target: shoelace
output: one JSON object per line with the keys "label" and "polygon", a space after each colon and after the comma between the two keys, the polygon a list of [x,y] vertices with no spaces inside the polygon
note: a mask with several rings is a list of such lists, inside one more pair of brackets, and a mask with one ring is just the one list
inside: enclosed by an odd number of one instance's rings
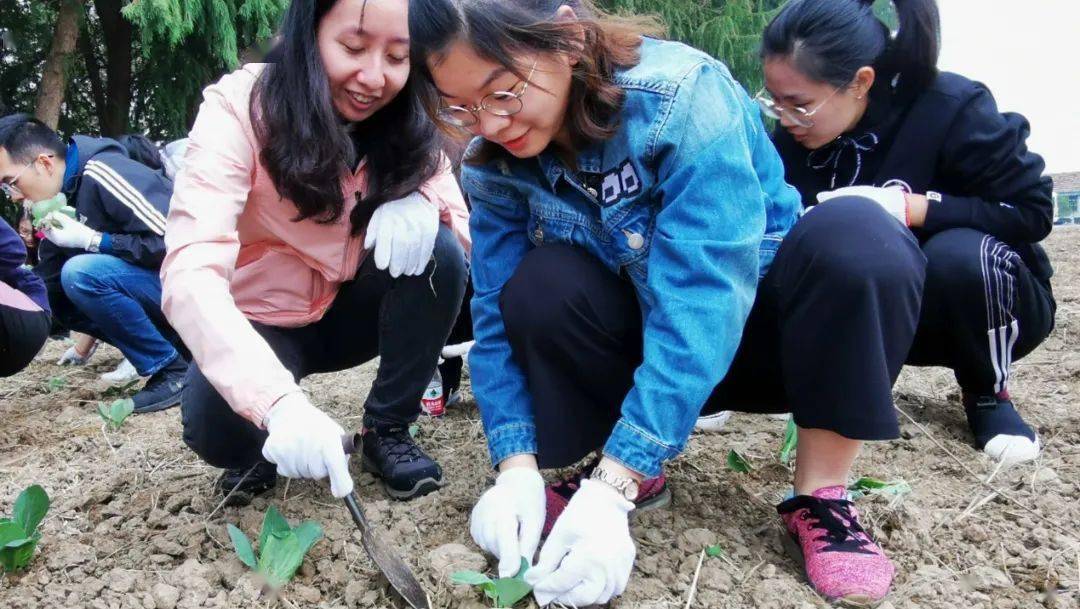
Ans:
{"label": "shoelace", "polygon": [[421,459],[423,455],[422,451],[405,429],[391,429],[384,435],[379,436],[380,444],[385,450],[387,456],[393,458],[398,461],[415,461]]}
{"label": "shoelace", "polygon": [[828,500],[807,496],[801,496],[794,499],[792,503],[792,511],[807,509],[799,517],[809,522],[810,529],[821,529],[826,532],[816,539],[829,542],[821,551],[838,551],[868,554],[876,553],[863,547],[871,542],[869,536],[851,512],[852,502],[844,500]]}

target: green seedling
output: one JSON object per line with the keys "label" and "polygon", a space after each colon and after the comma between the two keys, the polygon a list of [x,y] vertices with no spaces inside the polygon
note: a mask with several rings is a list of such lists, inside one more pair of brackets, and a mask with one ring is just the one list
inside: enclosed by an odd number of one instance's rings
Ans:
{"label": "green seedling", "polygon": [[38,527],[50,506],[50,498],[40,485],[32,485],[20,493],[15,503],[13,519],[0,519],[0,571],[9,572],[24,569],[28,564],[41,537]]}
{"label": "green seedling", "polygon": [[419,432],[420,428],[418,424],[413,424],[408,427],[408,432],[411,437],[415,439]]}
{"label": "green seedling", "polygon": [[782,444],[779,454],[779,459],[782,464],[787,465],[790,463],[792,454],[797,445],[797,427],[794,422],[793,417],[789,415]]}
{"label": "green seedling", "polygon": [[132,414],[134,408],[133,399],[117,399],[108,406],[103,403],[98,403],[98,414],[109,428],[115,431],[121,427],[128,416]]}
{"label": "green seedling", "polygon": [[[40,228],[47,223],[46,218],[50,213],[55,212],[63,213],[74,219],[76,218],[76,210],[67,205],[67,199],[65,194],[61,192],[52,198],[36,202],[31,207],[32,223],[35,228]],[[59,224],[54,221],[48,223],[54,228],[59,228]]]}
{"label": "green seedling", "polygon": [[293,528],[272,505],[265,515],[258,543],[259,553],[257,559],[251,543],[244,533],[231,523],[226,526],[238,557],[243,563],[261,575],[272,589],[277,590],[283,587],[292,579],[310,548],[323,536],[321,525],[313,521],[306,521]]}
{"label": "green seedling", "polygon": [[874,494],[897,496],[903,495],[911,492],[911,487],[906,481],[902,480],[891,481],[887,482],[870,477],[863,477],[847,487],[852,499],[855,499]]}
{"label": "green seedling", "polygon": [[748,473],[752,468],[748,460],[735,450],[729,450],[727,457],[727,467],[731,470],[737,473]]}
{"label": "green seedling", "polygon": [[724,556],[725,552],[722,547],[718,544],[715,545],[707,546],[705,550],[706,555],[712,558],[718,558]]}
{"label": "green seedling", "polygon": [[50,377],[47,382],[47,389],[49,393],[53,393],[61,390],[66,387],[67,383],[66,379],[62,377]]}
{"label": "green seedling", "polygon": [[453,583],[479,587],[489,599],[493,601],[493,608],[508,608],[512,607],[531,592],[532,588],[523,578],[529,567],[528,560],[523,557],[517,574],[510,578],[501,578],[493,580],[486,575],[475,571],[459,571],[452,574],[451,579]]}

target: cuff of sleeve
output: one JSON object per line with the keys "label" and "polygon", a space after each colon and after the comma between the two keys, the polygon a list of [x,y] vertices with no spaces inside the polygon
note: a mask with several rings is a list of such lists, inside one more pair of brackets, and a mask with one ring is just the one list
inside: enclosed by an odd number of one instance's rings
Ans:
{"label": "cuff of sleeve", "polygon": [[111,234],[102,232],[98,247],[99,253],[109,254],[113,254]]}
{"label": "cuff of sleeve", "polygon": [[676,448],[665,444],[653,436],[629,423],[624,419],[620,419],[616,424],[603,450],[605,455],[630,469],[640,473],[647,478],[656,477],[661,473],[661,464],[677,456],[680,452]]}
{"label": "cuff of sleeve", "polygon": [[286,390],[269,399],[262,399],[244,415],[247,418],[260,429],[265,429],[264,421],[267,415],[274,406],[284,397],[292,393],[303,392],[298,386],[291,390]]}
{"label": "cuff of sleeve", "polygon": [[536,430],[532,423],[511,423],[489,430],[485,431],[488,441],[488,446],[492,464],[496,465],[509,457],[520,454],[537,454]]}
{"label": "cuff of sleeve", "polygon": [[923,226],[923,230],[930,233],[935,233],[950,228],[968,225],[970,216],[970,202],[963,198],[942,194],[941,201],[929,200],[926,215]]}

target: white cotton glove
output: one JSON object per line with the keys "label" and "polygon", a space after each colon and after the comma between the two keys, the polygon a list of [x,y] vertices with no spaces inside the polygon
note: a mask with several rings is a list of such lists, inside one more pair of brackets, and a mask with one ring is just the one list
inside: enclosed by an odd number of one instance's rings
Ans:
{"label": "white cotton glove", "polygon": [[878,204],[888,213],[904,225],[909,227],[908,212],[908,206],[904,191],[898,187],[885,188],[869,186],[849,186],[834,190],[817,193],[817,199],[820,204],[834,198],[844,196],[856,196],[870,199]]}
{"label": "white cotton glove", "polygon": [[43,224],[42,231],[47,239],[59,247],[69,248],[88,249],[91,242],[101,234],[78,221],[62,213],[54,211],[47,215]]}
{"label": "white cotton glove", "polygon": [[533,594],[540,607],[556,601],[567,606],[581,607],[604,603],[625,591],[636,554],[636,549],[629,532],[628,515],[634,506],[613,488],[596,480],[584,479],[554,526],[541,550],[537,565],[525,574],[525,581],[533,586]]}
{"label": "white cotton glove", "polygon": [[403,198],[382,204],[374,211],[367,227],[364,244],[365,250],[374,248],[375,266],[382,270],[389,270],[390,275],[395,278],[404,275],[421,275],[431,259],[439,225],[439,209],[417,191]]}
{"label": "white cotton glove", "polygon": [[482,494],[472,511],[470,523],[470,532],[475,542],[484,550],[499,558],[499,577],[514,577],[519,570],[522,556],[531,563],[539,543],[546,515],[546,499],[543,479],[537,470],[525,467],[513,467],[499,474],[494,485]]}
{"label": "white cotton glove", "polygon": [[99,344],[96,340],[91,343],[90,351],[84,355],[80,355],[75,345],[70,346],[57,362],[57,365],[62,366],[70,365],[75,366],[81,366],[86,364],[95,353]]}
{"label": "white cotton glove", "polygon": [[281,398],[263,419],[270,434],[263,447],[263,456],[269,461],[276,464],[278,473],[287,477],[319,479],[329,476],[332,494],[339,499],[353,492],[353,482],[348,467],[348,460],[342,445],[343,428],[322,411],[312,405],[304,393],[292,393]]}

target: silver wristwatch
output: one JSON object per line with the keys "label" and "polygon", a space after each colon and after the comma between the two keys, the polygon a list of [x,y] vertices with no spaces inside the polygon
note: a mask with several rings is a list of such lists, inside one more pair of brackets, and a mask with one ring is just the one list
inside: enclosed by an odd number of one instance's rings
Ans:
{"label": "silver wristwatch", "polygon": [[640,484],[631,477],[619,475],[606,469],[602,466],[598,465],[593,471],[590,478],[604,483],[612,487],[626,499],[632,502],[637,498]]}
{"label": "silver wristwatch", "polygon": [[93,253],[99,253],[100,245],[103,235],[99,232],[94,234],[90,240],[87,246],[86,251]]}

